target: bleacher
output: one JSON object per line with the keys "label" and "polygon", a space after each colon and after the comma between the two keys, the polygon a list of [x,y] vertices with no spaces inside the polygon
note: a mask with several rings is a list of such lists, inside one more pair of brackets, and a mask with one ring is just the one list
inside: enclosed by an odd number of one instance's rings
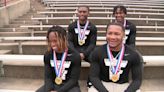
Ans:
{"label": "bleacher", "polygon": [[[60,25],[66,29],[70,23],[77,19],[77,6],[84,4],[90,6],[90,12],[89,21],[96,25],[98,29],[97,46],[101,45],[106,43],[105,38],[105,31],[106,25],[114,19],[112,12],[113,7],[119,4],[126,6],[128,11],[127,19],[135,24],[137,28],[137,33],[136,44],[137,48],[143,56],[144,60],[144,69],[143,82],[141,88],[141,92],[164,92],[164,72],[163,74],[164,68],[164,0],[31,0],[31,9],[25,14],[13,20],[11,20],[9,25],[5,25],[2,27],[0,27],[0,73],[0,92],[33,92],[43,84],[43,77],[44,79],[43,70],[43,55],[47,47],[46,38],[45,39],[47,29],[55,25]],[[79,82],[81,87],[82,92],[87,92],[86,83],[89,68],[90,64],[82,61],[82,68]]]}

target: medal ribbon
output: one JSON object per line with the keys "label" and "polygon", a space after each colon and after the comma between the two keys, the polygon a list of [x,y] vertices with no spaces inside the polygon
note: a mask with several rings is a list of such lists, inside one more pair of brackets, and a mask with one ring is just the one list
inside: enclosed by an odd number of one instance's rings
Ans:
{"label": "medal ribbon", "polygon": [[53,57],[54,63],[54,69],[56,73],[57,77],[60,77],[62,73],[63,69],[63,68],[67,54],[67,49],[62,55],[61,61],[59,66],[58,68],[57,61],[58,61],[56,55],[55,50],[54,53]]}
{"label": "medal ribbon", "polygon": [[126,20],[124,18],[124,25],[123,25],[125,29],[126,27]]}
{"label": "medal ribbon", "polygon": [[79,19],[77,22],[78,31],[78,35],[80,39],[80,40],[84,40],[85,34],[85,32],[88,26],[89,22],[88,20],[85,25],[83,30],[81,30],[80,25]]}
{"label": "medal ribbon", "polygon": [[[116,67],[112,67],[112,72],[113,74],[117,74],[120,68],[121,63],[123,58],[125,47],[123,43],[122,45],[121,52],[120,53],[118,61],[117,59]],[[109,62],[112,62],[113,58],[113,56],[110,49],[108,43],[107,45],[107,51]]]}
{"label": "medal ribbon", "polygon": [[[125,29],[126,27],[126,19],[124,19],[124,24],[123,25]],[[117,22],[116,20],[115,22]]]}

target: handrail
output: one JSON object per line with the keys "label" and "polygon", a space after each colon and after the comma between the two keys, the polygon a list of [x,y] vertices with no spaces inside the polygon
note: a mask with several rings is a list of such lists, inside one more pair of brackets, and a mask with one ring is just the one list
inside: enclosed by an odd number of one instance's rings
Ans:
{"label": "handrail", "polygon": [[12,1],[10,0],[1,0],[0,5],[1,6],[5,6],[10,2]]}
{"label": "handrail", "polygon": [[[150,11],[148,12],[152,11],[159,12],[163,12],[164,10],[164,9],[154,9],[140,8],[132,8],[128,7],[127,10],[130,11],[130,10],[135,11],[139,10],[140,11]],[[73,10],[71,9],[76,10],[77,10],[78,7],[76,6],[71,7],[67,7],[63,6],[65,7],[47,7],[44,9],[51,10],[64,10],[62,9]],[[98,9],[99,10],[104,10],[106,11],[109,10],[107,11],[112,10],[114,9],[110,7],[92,7],[91,5],[90,10],[94,10]]]}
{"label": "handrail", "polygon": [[[54,19],[58,20],[69,19],[70,21],[70,19],[74,20],[79,18],[77,17],[33,17],[30,19],[35,20],[54,20]],[[160,18],[136,18],[128,17],[124,19],[131,20],[138,20],[151,21],[164,21],[164,19]],[[113,17],[88,17],[88,19],[92,20],[90,19],[94,20],[96,19],[99,20],[104,20],[102,19],[107,20],[112,20],[116,18]]]}
{"label": "handrail", "polygon": [[[76,11],[38,11],[37,14],[75,14],[78,12]],[[164,15],[164,13],[152,13],[138,12],[128,12],[128,14],[132,14],[145,15]],[[114,12],[106,11],[90,11],[90,14],[111,14]]]}
{"label": "handrail", "polygon": [[[45,28],[43,27],[48,28],[49,28],[53,26],[54,25],[23,25],[19,27],[26,28]],[[164,29],[164,26],[136,26],[136,28],[145,28],[143,29],[149,28],[160,29]],[[97,28],[106,28],[106,25],[96,25]],[[64,28],[67,28],[69,26],[67,25],[58,25]]]}

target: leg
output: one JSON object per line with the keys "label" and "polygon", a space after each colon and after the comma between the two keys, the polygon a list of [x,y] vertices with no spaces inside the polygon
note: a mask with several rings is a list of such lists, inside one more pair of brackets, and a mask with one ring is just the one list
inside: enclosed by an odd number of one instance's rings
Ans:
{"label": "leg", "polygon": [[[92,83],[91,83],[88,75],[87,83],[87,87],[90,88],[92,85]],[[86,62],[90,63],[91,61],[91,59],[87,57],[85,59]]]}
{"label": "leg", "polygon": [[98,92],[96,88],[94,86],[90,86],[92,87],[88,88],[88,92]]}
{"label": "leg", "polygon": [[80,88],[77,86],[74,87],[67,92],[81,92]]}
{"label": "leg", "polygon": [[90,80],[88,76],[87,82],[87,86],[89,89],[92,85],[92,82],[91,84]]}
{"label": "leg", "polygon": [[34,92],[44,92],[44,85],[42,86],[38,89]]}
{"label": "leg", "polygon": [[[141,53],[137,50],[135,51],[139,54],[140,60],[140,61],[142,64],[142,71],[144,68],[144,61]],[[142,72],[143,74],[143,71]]]}

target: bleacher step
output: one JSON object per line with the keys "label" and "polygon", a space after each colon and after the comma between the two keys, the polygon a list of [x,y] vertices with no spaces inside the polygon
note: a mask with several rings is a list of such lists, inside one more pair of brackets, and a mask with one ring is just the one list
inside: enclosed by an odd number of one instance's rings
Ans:
{"label": "bleacher step", "polygon": [[4,89],[0,89],[0,92],[34,92],[36,91],[24,90],[16,90]]}
{"label": "bleacher step", "polygon": [[0,50],[0,54],[9,54],[13,51],[10,50]]}
{"label": "bleacher step", "polygon": [[28,79],[18,78],[14,78],[0,77],[0,92],[15,92],[13,91],[18,92],[35,92],[37,88],[38,89],[43,83],[43,80],[39,79]]}
{"label": "bleacher step", "polygon": [[12,24],[17,24],[24,25],[28,24],[31,25],[35,25],[39,24],[39,21],[34,21],[30,20],[32,21],[13,21]]}
{"label": "bleacher step", "polygon": [[[17,78],[1,77],[0,78],[0,92],[35,92],[39,87],[43,85],[44,82],[43,79],[29,79]],[[148,80],[143,80],[143,82],[141,88],[141,92],[164,92],[164,88],[163,87],[164,83],[164,79],[146,79]],[[79,84],[82,92],[87,92],[86,81],[87,80],[79,80]]]}
{"label": "bleacher step", "polygon": [[29,31],[29,29],[27,28],[22,28],[18,27],[14,28],[2,27],[0,28],[1,32],[16,32],[21,31],[19,32],[24,31]]}

